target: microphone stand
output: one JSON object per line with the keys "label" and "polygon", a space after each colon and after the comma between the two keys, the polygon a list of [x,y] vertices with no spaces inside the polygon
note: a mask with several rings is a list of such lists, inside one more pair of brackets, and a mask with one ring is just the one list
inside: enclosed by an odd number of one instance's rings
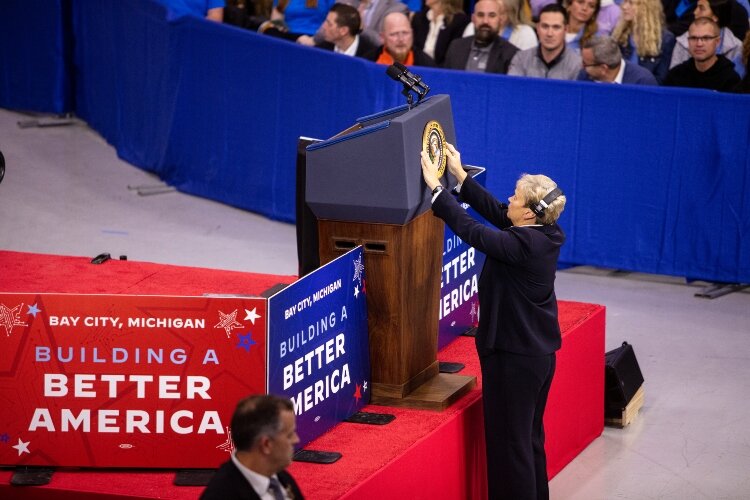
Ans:
{"label": "microphone stand", "polygon": [[[404,84],[402,92],[402,94],[406,97],[407,101],[408,109],[410,110],[414,107],[413,100],[413,96],[411,92],[413,89],[412,87],[405,84]],[[420,98],[417,103],[421,100],[421,96]]]}

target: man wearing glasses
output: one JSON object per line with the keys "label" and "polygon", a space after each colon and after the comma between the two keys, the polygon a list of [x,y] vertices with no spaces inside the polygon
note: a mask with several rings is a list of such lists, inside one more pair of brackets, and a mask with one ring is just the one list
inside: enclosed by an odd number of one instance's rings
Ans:
{"label": "man wearing glasses", "polygon": [[720,41],[720,29],[717,23],[711,18],[701,17],[694,20],[688,29],[688,47],[691,58],[671,69],[665,78],[664,85],[707,89],[726,92],[730,91],[740,82],[740,77],[734,69],[734,64],[721,54],[716,54]]}
{"label": "man wearing glasses", "polygon": [[578,81],[591,81],[603,83],[650,85],[659,85],[651,72],[637,64],[628,63],[622,58],[620,48],[616,41],[608,36],[593,36],[582,44],[581,55],[583,68],[578,77]]}

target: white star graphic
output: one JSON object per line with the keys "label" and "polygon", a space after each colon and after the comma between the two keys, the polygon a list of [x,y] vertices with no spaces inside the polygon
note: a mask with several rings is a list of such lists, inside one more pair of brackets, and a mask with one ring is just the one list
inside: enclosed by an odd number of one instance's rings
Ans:
{"label": "white star graphic", "polygon": [[231,435],[231,431],[230,427],[225,427],[227,436],[227,440],[223,443],[215,447],[218,449],[230,453],[230,455],[234,453],[235,447]]}
{"label": "white star graphic", "polygon": [[20,456],[24,453],[31,453],[28,449],[30,442],[23,442],[20,437],[18,440],[18,444],[11,447],[18,450],[18,456]]}
{"label": "white star graphic", "polygon": [[256,313],[257,307],[251,310],[245,309],[246,315],[246,316],[244,320],[250,320],[254,326],[256,318],[257,320],[261,316]]}
{"label": "white star graphic", "polygon": [[359,289],[357,285],[355,285],[354,290],[354,294],[355,298],[358,298],[359,293]]}

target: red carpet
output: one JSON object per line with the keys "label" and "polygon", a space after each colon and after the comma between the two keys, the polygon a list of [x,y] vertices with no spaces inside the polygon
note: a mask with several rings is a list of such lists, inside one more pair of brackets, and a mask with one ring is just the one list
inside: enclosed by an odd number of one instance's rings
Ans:
{"label": "red carpet", "polygon": [[[309,499],[358,498],[382,498],[397,490],[403,498],[483,499],[484,457],[479,364],[470,338],[460,338],[439,353],[441,361],[458,361],[467,365],[461,374],[477,374],[479,387],[443,413],[370,406],[365,411],[392,413],[397,418],[385,427],[343,423],[311,443],[307,448],[342,452],[342,459],[331,465],[293,463],[290,469]],[[293,282],[294,276],[274,276],[123,261],[111,261],[101,265],[88,264],[89,258],[61,257],[0,251],[0,292],[102,293],[200,295],[207,293],[258,294],[275,284]],[[558,354],[558,368],[551,392],[545,422],[547,437],[548,468],[551,478],[603,431],[604,307],[591,304],[560,302],[560,323],[563,334],[563,348]],[[170,471],[57,471],[50,485],[44,487],[20,488],[8,486],[12,471],[0,469],[0,498],[43,498],[197,498],[202,487],[173,487],[174,472]]]}

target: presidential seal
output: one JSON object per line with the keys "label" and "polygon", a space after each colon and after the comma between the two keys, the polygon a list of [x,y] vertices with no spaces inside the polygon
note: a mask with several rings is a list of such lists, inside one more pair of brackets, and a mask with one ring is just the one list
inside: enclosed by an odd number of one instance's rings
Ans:
{"label": "presidential seal", "polygon": [[423,150],[427,152],[431,161],[435,162],[438,166],[438,179],[444,175],[447,160],[446,151],[446,139],[442,128],[438,121],[432,120],[427,123],[424,129],[423,136]]}

